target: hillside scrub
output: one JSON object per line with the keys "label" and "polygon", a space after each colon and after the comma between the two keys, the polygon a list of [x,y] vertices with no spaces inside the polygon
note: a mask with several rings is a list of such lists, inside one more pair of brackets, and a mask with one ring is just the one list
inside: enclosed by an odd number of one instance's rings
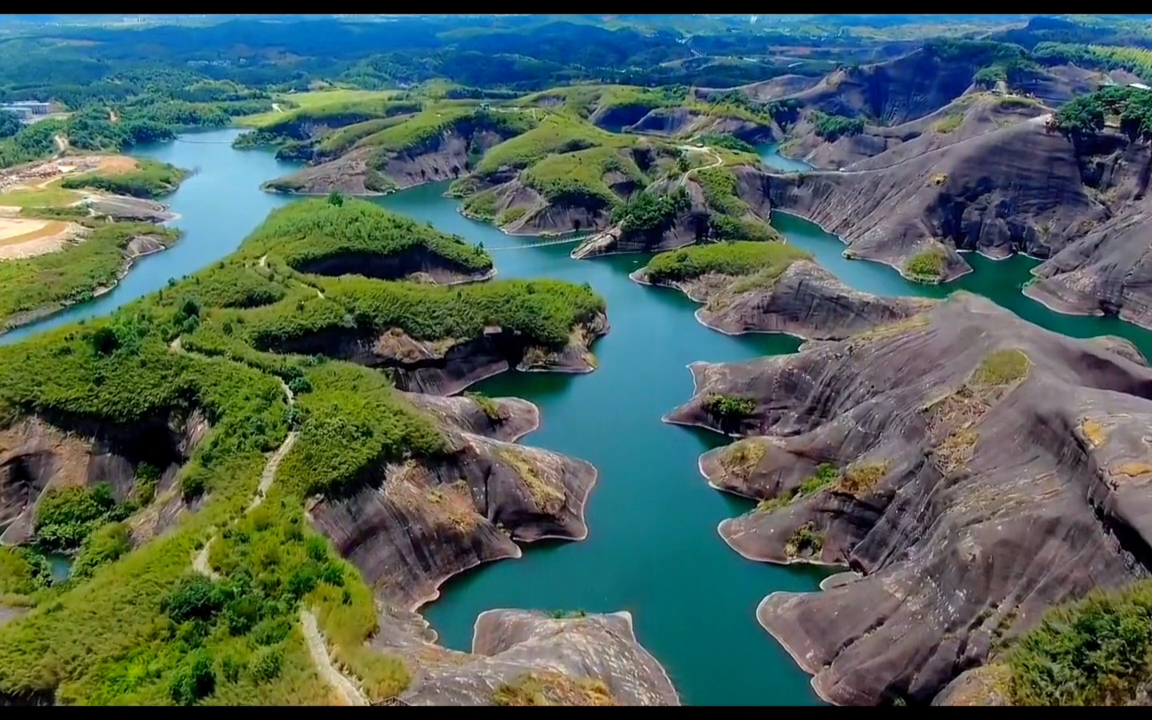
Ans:
{"label": "hillside scrub", "polygon": [[907,261],[905,265],[906,272],[910,278],[922,282],[937,282],[943,274],[945,259],[941,251],[937,249],[930,249],[913,254]]}
{"label": "hillside scrub", "polygon": [[865,126],[864,118],[850,118],[842,115],[832,114],[814,110],[810,117],[814,125],[815,133],[820,137],[832,143],[840,137],[861,134]]}
{"label": "hillside scrub", "polygon": [[1152,679],[1147,659],[1152,649],[1152,585],[1144,582],[1117,592],[1097,592],[1082,601],[1049,612],[1041,624],[1021,637],[1006,654],[1005,661],[1010,670],[1007,693],[1013,704],[1051,706],[1076,705],[1125,705],[1135,702],[1138,694]]}
{"label": "hillside scrub", "polygon": [[138,159],[136,169],[118,173],[93,172],[65,178],[61,183],[61,187],[68,189],[77,189],[88,188],[121,195],[127,195],[140,198],[156,198],[173,192],[187,176],[188,172],[168,164],[149,159]]}
{"label": "hillside scrub", "polygon": [[1142,89],[1123,86],[1108,86],[1096,92],[1076,97],[1056,111],[1056,127],[1064,133],[1090,135],[1102,131],[1108,118],[1116,118],[1122,131],[1132,140],[1152,138],[1152,93]]}
{"label": "hillside scrub", "polygon": [[707,133],[699,136],[695,138],[695,142],[702,145],[712,147],[719,147],[737,152],[750,153],[755,153],[756,150],[754,146],[729,134],[719,134]]}
{"label": "hillside scrub", "polygon": [[474,170],[477,175],[486,176],[505,168],[524,169],[544,159],[550,155],[568,153],[602,146],[616,148],[632,147],[638,140],[633,137],[609,133],[577,120],[554,114],[540,121],[538,126],[515,136],[493,147],[485,154]]}
{"label": "hillside scrub", "polygon": [[[364,643],[376,630],[375,599],[361,578],[303,519],[304,499],[314,493],[339,494],[372,480],[380,464],[449,451],[433,420],[404,401],[381,372],[324,358],[268,355],[250,342],[283,322],[309,322],[312,310],[299,304],[308,297],[320,317],[348,317],[375,327],[405,325],[422,337],[465,337],[495,320],[537,342],[564,342],[579,316],[603,310],[603,301],[587,288],[554,281],[521,281],[452,288],[351,277],[322,279],[290,270],[285,258],[311,257],[339,246],[398,253],[417,242],[455,252],[457,241],[362,203],[306,200],[272,214],[234,256],[96,320],[57,329],[0,349],[0,409],[6,422],[34,413],[66,425],[82,420],[117,428],[201,410],[211,427],[181,469],[176,489],[156,498],[157,470],[141,462],[131,502],[111,503],[105,489],[51,491],[38,517],[38,534],[55,547],[79,550],[71,579],[53,584],[44,558],[26,549],[0,549],[0,590],[35,606],[31,612],[0,627],[0,694],[54,693],[62,704],[325,704],[331,693],[309,657],[297,620],[299,608],[313,609],[338,663],[357,679],[372,702],[387,700],[406,688],[411,674],[401,659],[374,651]],[[132,549],[128,529],[146,505],[199,497],[196,507],[163,535]],[[300,432],[263,504],[245,515],[270,453],[282,443],[291,427]],[[207,559],[219,581],[191,574],[190,558],[214,535]],[[221,350],[216,358],[197,353],[197,337]],[[297,392],[297,407],[288,407],[281,380]],[[311,284],[321,284],[328,297],[320,298]],[[469,256],[491,262],[481,250]]]}
{"label": "hillside scrub", "polygon": [[492,268],[491,258],[482,250],[467,243],[460,237],[446,235],[430,227],[387,211],[367,201],[348,198],[338,205],[325,198],[311,198],[274,210],[261,226],[244,241],[240,251],[250,255],[259,256],[271,251],[291,267],[298,268],[313,262],[345,254],[364,253],[387,256],[418,248],[426,249],[446,261],[469,271],[486,271]]}
{"label": "hillside scrub", "polygon": [[378,148],[384,152],[401,152],[423,147],[446,131],[467,124],[471,131],[489,130],[505,136],[515,136],[532,130],[536,124],[529,114],[523,113],[498,113],[466,106],[447,106],[440,107],[433,106],[375,134],[367,136],[359,141],[359,145]]}
{"label": "hillside scrub", "polygon": [[396,326],[417,339],[478,338],[492,324],[523,335],[526,342],[552,346],[565,345],[575,324],[603,310],[603,300],[589,289],[553,280],[518,280],[487,282],[452,288],[348,276],[319,280],[326,298],[318,298],[314,293],[292,296],[277,304],[220,318],[243,318],[233,331],[259,349],[267,349],[293,338],[338,328],[379,333]]}
{"label": "hillside scrub", "polygon": [[557,155],[551,155],[522,172],[521,178],[525,184],[537,190],[550,202],[576,204],[593,204],[603,206],[612,206],[620,200],[604,180],[604,176],[612,172],[619,173],[638,183],[644,183],[644,175],[630,158],[623,157],[617,150],[606,146]]}
{"label": "hillside scrub", "polygon": [[778,276],[794,261],[812,258],[810,254],[789,244],[778,242],[723,242],[713,244],[699,245],[661,253],[653,257],[646,266],[648,278],[655,282],[673,282],[689,280],[707,274],[739,276],[768,273]]}
{"label": "hillside scrub", "polygon": [[626,202],[618,205],[614,210],[612,219],[625,233],[638,233],[660,232],[672,225],[679,214],[688,210],[691,204],[690,196],[682,186],[669,193],[659,194],[645,190],[635,194]]}
{"label": "hillside scrub", "polygon": [[90,229],[86,239],[62,250],[25,259],[0,262],[0,317],[11,323],[14,315],[36,311],[50,311],[92,299],[100,289],[112,287],[117,282],[127,263],[126,248],[133,238],[146,235],[167,246],[175,243],[179,236],[178,230],[145,223],[101,223]]}

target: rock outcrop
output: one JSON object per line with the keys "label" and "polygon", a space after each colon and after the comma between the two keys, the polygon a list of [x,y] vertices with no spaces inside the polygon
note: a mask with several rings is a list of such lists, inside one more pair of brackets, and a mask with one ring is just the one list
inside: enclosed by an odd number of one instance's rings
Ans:
{"label": "rock outcrop", "polygon": [[[713,273],[670,285],[705,306],[696,311],[696,318],[705,326],[727,334],[760,333],[782,333],[814,340],[837,340],[910,317],[930,307],[933,301],[905,298],[882,298],[853,290],[839,282],[833,275],[812,261],[802,260],[792,263],[777,277],[768,282],[759,282],[753,277],[733,276]],[[637,282],[648,283],[646,269],[641,269],[632,275]]]}
{"label": "rock outcrop", "polygon": [[975,250],[994,257],[1005,257],[1016,251],[1047,258],[1107,219],[1110,208],[1102,201],[1110,188],[1134,188],[1133,163],[1122,159],[1129,152],[1114,138],[1088,148],[1057,133],[1047,132],[1041,116],[883,165],[882,155],[872,159],[870,168],[771,177],[770,186],[773,205],[803,215],[844,239],[852,256],[883,262],[907,272],[907,263],[918,254],[929,252],[940,255],[938,279],[945,282],[971,270],[956,250]]}
{"label": "rock outcrop", "polygon": [[1152,371],[1129,348],[1110,340],[1080,341],[1043,330],[975,295],[957,293],[923,313],[835,342],[808,343],[798,354],[732,364],[694,364],[695,397],[665,418],[670,422],[703,426],[746,438],[703,455],[699,467],[713,486],[762,501],[755,512],[720,524],[721,537],[746,558],[777,563],[808,562],[845,566],[861,576],[828,583],[821,593],[772,593],[758,607],[757,618],[814,677],[813,686],[824,699],[837,704],[928,703],[963,671],[983,665],[997,645],[1032,627],[1051,606],[1147,577],[1152,559],[1149,488],[1152,478],[1152,454],[1145,439],[1152,412]]}
{"label": "rock outcrop", "polygon": [[85,201],[91,214],[119,221],[145,222],[160,223],[172,220],[177,217],[166,205],[144,199],[112,195],[92,195]]}
{"label": "rock outcrop", "polygon": [[400,655],[417,668],[412,685],[398,698],[402,705],[636,705],[680,705],[678,696],[662,666],[636,641],[629,612],[585,616],[551,617],[540,613],[511,610],[491,610],[480,615],[476,623],[471,654],[446,650],[434,644],[435,635],[419,615],[386,608],[379,622],[380,631],[371,643],[375,648]]}
{"label": "rock outcrop", "polygon": [[575,326],[565,347],[547,347],[528,343],[520,335],[494,326],[487,328],[480,337],[467,339],[448,338],[432,341],[415,339],[396,327],[380,334],[366,334],[358,330],[340,328],[279,340],[269,349],[284,353],[322,354],[391,372],[400,390],[450,396],[473,384],[511,369],[579,373],[591,372],[597,365],[590,348],[595,339],[606,334],[610,328],[606,316],[598,313]]}
{"label": "rock outcrop", "polygon": [[[592,465],[553,453],[452,428],[445,430],[453,449],[445,458],[379,468],[379,478],[348,498],[321,500],[310,509],[315,525],[329,537],[341,553],[356,565],[381,597],[406,610],[414,610],[438,597],[438,586],[449,577],[486,562],[521,556],[516,541],[529,542],[545,538],[580,540],[588,534],[583,519],[584,504],[597,476]],[[517,409],[504,406],[499,410],[515,416]]]}
{"label": "rock outcrop", "polygon": [[659,195],[683,188],[688,194],[689,206],[657,228],[640,232],[629,232],[617,225],[590,237],[573,250],[571,256],[576,259],[587,259],[609,254],[662,252],[694,244],[708,238],[733,240],[742,238],[725,235],[725,229],[735,222],[756,228],[761,237],[747,239],[773,239],[779,237],[769,225],[771,210],[771,177],[759,168],[747,166],[736,166],[724,168],[734,176],[735,192],[733,198],[742,209],[740,217],[727,216],[709,204],[705,190],[694,173],[686,173],[680,178],[658,183],[648,190]]}
{"label": "rock outcrop", "polygon": [[174,416],[127,427],[92,426],[60,418],[54,423],[45,418],[25,417],[0,432],[0,543],[21,544],[33,539],[36,508],[45,491],[51,488],[86,487],[107,484],[118,503],[128,499],[137,484],[137,466],[147,463],[162,472],[156,487],[156,496],[172,500],[171,506],[163,511],[158,507],[154,517],[140,518],[133,530],[137,540],[145,539],[170,526],[185,509],[176,487],[177,472],[209,429],[202,414],[197,411],[187,416]]}
{"label": "rock outcrop", "polygon": [[305,194],[326,194],[335,190],[350,195],[373,195],[461,177],[469,171],[471,156],[486,151],[514,134],[495,125],[484,122],[478,114],[469,114],[446,126],[441,132],[401,150],[388,150],[373,146],[370,142],[355,146],[346,153],[265,184],[266,189],[282,192]]}
{"label": "rock outcrop", "polygon": [[309,507],[310,519],[361,572],[380,600],[381,616],[371,647],[404,658],[414,680],[395,703],[413,705],[679,705],[678,697],[661,665],[637,643],[628,613],[556,618],[526,611],[492,610],[478,617],[472,655],[448,650],[435,644],[436,636],[415,610],[439,596],[438,588],[446,579],[485,562],[521,556],[517,543],[549,538],[577,540],[585,538],[584,504],[597,476],[592,465],[547,451],[512,444],[538,425],[538,410],[523,400],[405,394],[406,399],[435,418],[454,448],[445,458],[379,468],[378,477],[349,497],[316,499]]}
{"label": "rock outcrop", "polygon": [[862,133],[843,135],[829,142],[818,136],[810,123],[802,123],[792,132],[797,137],[789,143],[789,154],[802,159],[817,168],[855,170],[885,168],[933,150],[938,150],[992,131],[1049,113],[1049,108],[1032,99],[1016,96],[1005,96],[981,92],[968,92],[933,113],[893,126],[866,125]]}

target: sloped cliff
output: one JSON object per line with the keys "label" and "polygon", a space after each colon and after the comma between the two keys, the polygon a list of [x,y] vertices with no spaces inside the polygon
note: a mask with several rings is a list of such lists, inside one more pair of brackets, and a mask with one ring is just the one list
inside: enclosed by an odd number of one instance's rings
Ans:
{"label": "sloped cliff", "polygon": [[695,397],[668,416],[670,422],[705,426],[747,438],[703,455],[700,468],[714,486],[762,501],[756,511],[721,524],[720,535],[747,558],[777,563],[818,562],[854,570],[816,593],[773,593],[760,604],[757,618],[814,677],[813,684],[822,697],[836,704],[927,703],[962,671],[984,664],[997,646],[1036,624],[1048,607],[1147,577],[1152,555],[1147,497],[1152,471],[1144,430],[1151,412],[1152,373],[1133,350],[1116,341],[1078,341],[1044,331],[976,296],[960,293],[924,312],[840,341],[806,345],[799,354],[726,365],[694,364]]}

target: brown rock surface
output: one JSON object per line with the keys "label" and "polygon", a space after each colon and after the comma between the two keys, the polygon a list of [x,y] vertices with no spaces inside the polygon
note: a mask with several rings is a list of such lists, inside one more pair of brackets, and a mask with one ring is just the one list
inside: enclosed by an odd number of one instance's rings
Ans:
{"label": "brown rock surface", "polygon": [[375,648],[398,653],[419,669],[410,688],[399,698],[403,705],[515,705],[526,704],[581,705],[680,705],[678,696],[662,667],[636,640],[628,612],[557,618],[540,613],[514,610],[494,610],[482,613],[476,621],[472,654],[445,650],[433,644],[434,635],[420,616],[395,610],[385,610],[380,620],[381,631],[372,642]]}
{"label": "brown rock surface", "polygon": [[732,364],[694,364],[695,397],[668,415],[668,421],[720,429],[721,421],[707,410],[706,399],[716,394],[750,400],[750,413],[724,422],[724,430],[749,438],[703,455],[700,468],[715,487],[764,501],[758,510],[720,525],[721,536],[747,558],[778,563],[817,562],[845,566],[861,574],[812,593],[773,593],[758,607],[758,619],[814,677],[813,685],[826,700],[844,705],[931,701],[964,670],[985,664],[995,644],[1033,626],[1050,606],[1147,577],[1152,555],[1151,451],[1145,438],[1152,413],[1152,370],[1111,349],[1116,343],[1074,340],[1039,328],[977,296],[959,292],[925,313],[836,342],[809,343],[797,354]]}

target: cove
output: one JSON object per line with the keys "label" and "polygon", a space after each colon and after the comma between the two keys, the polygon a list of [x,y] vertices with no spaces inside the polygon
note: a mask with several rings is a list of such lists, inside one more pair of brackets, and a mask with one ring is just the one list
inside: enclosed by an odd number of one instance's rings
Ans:
{"label": "cove", "polygon": [[[588,505],[589,538],[581,543],[547,543],[528,546],[523,558],[485,566],[444,585],[442,597],[424,610],[446,645],[467,650],[477,614],[496,607],[633,612],[638,638],[665,666],[686,704],[743,705],[818,704],[805,675],[754,619],[755,606],[771,591],[813,591],[827,571],[753,563],[740,558],[715,534],[718,522],[751,509],[752,503],[711,490],[697,471],[698,455],[728,441],[716,435],[663,424],[659,418],[692,395],[692,381],[685,365],[696,360],[723,362],[796,351],[796,339],[766,335],[731,337],[707,330],[692,317],[697,305],[675,291],[636,285],[626,275],[646,262],[647,256],[625,255],[578,262],[567,257],[572,245],[522,248],[536,239],[508,237],[487,225],[465,219],[458,212],[459,201],[441,197],[445,184],[420,187],[378,199],[379,204],[487,246],[502,278],[546,276],[590,285],[607,299],[612,331],[594,346],[601,368],[586,376],[508,373],[474,388],[492,396],[520,396],[541,406],[542,427],[524,441],[593,462],[600,474]],[[264,151],[236,151],[229,145],[237,130],[182,136],[177,142],[139,149],[136,154],[199,170],[167,202],[182,217],[174,223],[186,233],[174,249],[143,259],[111,294],[1,337],[3,343],[73,321],[103,314],[228,255],[272,209],[292,199],[260,192],[258,185],[293,169]],[[879,294],[942,297],[959,288],[979,293],[1038,325],[1072,336],[1120,335],[1152,356],[1152,334],[1116,319],[1057,315],[1019,293],[1036,261],[1021,256],[998,262],[967,254],[976,271],[945,287],[912,284],[884,265],[842,257],[845,245],[810,222],[778,212],[772,222],[791,242],[812,252],[820,263],[854,288]]]}
{"label": "cove", "polygon": [[133,157],[153,159],[193,171],[174,194],[158,199],[181,217],[168,224],[183,231],[183,237],[171,249],[138,259],[129,272],[113,290],[90,302],[73,306],[37,322],[14,329],[0,337],[0,345],[16,342],[38,332],[93,317],[105,315],[125,304],[163,288],[170,278],[179,278],[203,268],[233,252],[244,237],[260,223],[272,209],[286,204],[291,198],[260,191],[260,183],[295,170],[299,165],[276,160],[272,151],[262,150],[237,151],[230,146],[240,130],[226,129],[180,135],[177,141],[140,146],[127,153]]}
{"label": "cove", "polygon": [[469,649],[475,616],[488,609],[504,607],[601,612],[628,610],[633,614],[638,638],[664,665],[686,704],[729,705],[768,704],[818,704],[806,678],[776,642],[756,625],[754,611],[762,597],[773,590],[814,591],[827,571],[773,566],[746,561],[727,547],[715,532],[720,521],[751,509],[752,503],[712,490],[697,471],[698,455],[728,441],[714,434],[663,424],[659,418],[692,395],[692,380],[686,365],[696,360],[733,361],[797,350],[797,339],[769,335],[730,337],[708,330],[693,319],[697,305],[677,292],[644,287],[632,282],[627,275],[645,263],[648,256],[620,255],[585,262],[568,258],[573,245],[523,248],[536,239],[509,237],[489,225],[469,220],[458,213],[459,201],[442,197],[446,183],[416,188],[378,199],[380,205],[485,245],[495,260],[499,278],[546,277],[589,284],[607,300],[611,332],[593,346],[600,368],[584,376],[509,372],[473,387],[490,396],[519,396],[540,406],[542,426],[524,442],[590,461],[600,474],[587,506],[588,538],[582,542],[527,545],[522,559],[485,566],[444,584],[441,598],[424,609],[426,616],[448,647]]}

